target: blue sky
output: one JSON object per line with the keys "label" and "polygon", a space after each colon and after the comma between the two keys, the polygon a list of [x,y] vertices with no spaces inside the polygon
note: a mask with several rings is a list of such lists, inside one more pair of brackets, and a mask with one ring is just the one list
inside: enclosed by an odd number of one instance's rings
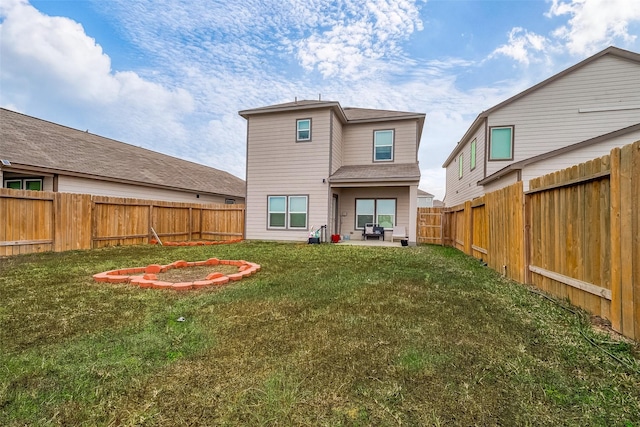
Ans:
{"label": "blue sky", "polygon": [[483,110],[611,45],[640,53],[640,0],[503,0],[499,1],[349,0],[251,0],[232,2],[225,0],[1,0],[0,5],[0,106],[33,116],[225,170],[244,179],[246,124],[237,111],[299,99],[337,100],[344,107],[380,108],[427,113],[427,117],[419,154],[422,175],[421,188],[443,199],[445,186],[442,164],[475,117]]}

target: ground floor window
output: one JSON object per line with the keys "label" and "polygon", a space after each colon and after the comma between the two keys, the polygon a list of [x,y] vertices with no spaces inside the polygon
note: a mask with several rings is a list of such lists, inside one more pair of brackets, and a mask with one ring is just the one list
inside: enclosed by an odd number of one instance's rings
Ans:
{"label": "ground floor window", "polygon": [[268,196],[268,228],[273,229],[307,229],[308,205],[308,196],[293,195],[291,196]]}
{"label": "ground floor window", "polygon": [[27,190],[38,191],[42,191],[43,187],[43,183],[42,179],[38,178],[13,178],[4,180],[4,187],[6,188]]}
{"label": "ground floor window", "polygon": [[396,199],[356,199],[356,229],[364,229],[365,225],[369,223],[374,223],[385,228],[393,228],[396,222]]}

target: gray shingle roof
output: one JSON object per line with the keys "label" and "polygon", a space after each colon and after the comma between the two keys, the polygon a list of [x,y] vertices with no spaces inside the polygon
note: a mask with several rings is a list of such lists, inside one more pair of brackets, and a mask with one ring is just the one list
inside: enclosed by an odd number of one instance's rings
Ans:
{"label": "gray shingle roof", "polygon": [[343,166],[336,171],[329,179],[330,182],[335,183],[361,182],[364,181],[412,181],[420,179],[420,170],[417,163],[409,164],[386,164],[364,165],[357,165]]}
{"label": "gray shingle roof", "polygon": [[91,176],[97,179],[114,180],[206,193],[244,198],[246,190],[245,181],[229,173],[213,168],[166,155],[100,136],[67,127],[4,109],[0,107],[0,158],[7,159],[17,166],[21,165]]}
{"label": "gray shingle roof", "polygon": [[418,196],[430,197],[434,197],[434,195],[423,190],[419,189],[417,191]]}
{"label": "gray shingle roof", "polygon": [[424,118],[425,114],[421,113],[387,110],[357,108],[345,107],[344,112],[349,122],[362,120],[365,121],[377,119],[388,120],[393,119],[416,118]]}
{"label": "gray shingle roof", "polygon": [[387,110],[358,108],[348,107],[342,108],[337,101],[302,100],[297,101],[267,106],[246,110],[239,111],[240,116],[247,118],[252,115],[287,111],[326,108],[330,108],[336,111],[343,122],[361,122],[400,119],[413,119],[424,120],[425,114],[421,113]]}

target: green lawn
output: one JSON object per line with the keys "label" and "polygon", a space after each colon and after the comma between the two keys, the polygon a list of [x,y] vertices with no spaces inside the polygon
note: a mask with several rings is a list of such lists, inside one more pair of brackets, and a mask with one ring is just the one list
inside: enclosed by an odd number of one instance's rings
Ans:
{"label": "green lawn", "polygon": [[[0,260],[0,425],[205,425],[352,426],[493,425],[640,426],[640,368],[638,347],[594,330],[586,316],[509,281],[457,251],[441,247],[393,248],[248,242],[230,245],[168,248],[145,246],[19,256]],[[106,270],[185,260],[205,260],[211,257],[246,260],[263,265],[259,274],[227,286],[183,293],[93,282],[92,275]]]}

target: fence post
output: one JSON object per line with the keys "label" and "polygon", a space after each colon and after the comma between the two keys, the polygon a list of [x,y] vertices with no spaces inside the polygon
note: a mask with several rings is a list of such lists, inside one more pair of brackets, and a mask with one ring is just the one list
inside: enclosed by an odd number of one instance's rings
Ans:
{"label": "fence post", "polygon": [[523,195],[524,199],[523,201],[524,205],[524,242],[523,247],[524,267],[524,284],[532,284],[532,276],[529,267],[531,263],[531,253],[532,249],[531,238],[531,224],[532,220],[531,215],[531,205],[530,196],[526,194]]}
{"label": "fence post", "polygon": [[611,315],[612,329],[622,333],[621,304],[620,261],[621,263],[620,244],[620,175],[620,148],[614,148],[610,153],[610,234],[611,256],[611,290],[612,294],[611,307]]}
{"label": "fence post", "polygon": [[471,204],[471,200],[465,202],[464,211],[464,217],[465,221],[464,228],[465,232],[464,247],[464,252],[468,255],[473,255],[472,249],[473,231],[473,210]]}

